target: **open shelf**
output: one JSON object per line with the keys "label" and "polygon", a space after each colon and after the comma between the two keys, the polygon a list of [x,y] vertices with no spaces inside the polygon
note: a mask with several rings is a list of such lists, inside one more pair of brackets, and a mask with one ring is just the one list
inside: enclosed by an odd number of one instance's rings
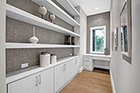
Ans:
{"label": "open shelf", "polygon": [[63,10],[52,1],[50,0],[32,0],[32,1],[41,6],[42,6],[42,5],[46,7],[48,11],[52,12],[54,14],[69,24],[73,26],[79,26],[81,25],[77,22],[75,21],[77,20],[75,20]]}
{"label": "open shelf", "polygon": [[55,0],[58,2],[69,12],[72,16],[80,16],[79,12],[76,10],[69,0]]}
{"label": "open shelf", "polygon": [[47,29],[49,29],[56,32],[62,33],[66,35],[77,36],[75,37],[80,37],[80,35],[71,31],[67,29],[52,23],[45,20],[39,17],[33,15],[29,13],[15,7],[11,5],[7,4],[6,13],[8,17],[21,21],[27,23],[41,27]]}
{"label": "open shelf", "polygon": [[26,48],[80,48],[80,46],[78,45],[66,45],[52,44],[39,44],[25,43],[6,43],[6,48],[9,49],[13,49]]}

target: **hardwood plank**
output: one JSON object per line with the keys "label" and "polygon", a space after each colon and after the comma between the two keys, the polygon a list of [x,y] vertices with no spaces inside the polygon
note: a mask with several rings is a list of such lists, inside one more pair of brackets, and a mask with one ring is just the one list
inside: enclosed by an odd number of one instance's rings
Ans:
{"label": "hardwood plank", "polygon": [[111,84],[109,72],[99,70],[95,70],[92,72],[88,71],[84,71],[76,76],[64,89],[61,89],[63,90],[59,93],[112,93],[112,89]]}

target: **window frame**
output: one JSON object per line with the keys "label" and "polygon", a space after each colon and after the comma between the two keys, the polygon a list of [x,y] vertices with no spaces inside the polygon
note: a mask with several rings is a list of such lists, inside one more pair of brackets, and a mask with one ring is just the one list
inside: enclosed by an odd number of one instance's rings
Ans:
{"label": "window frame", "polygon": [[103,52],[102,52],[93,51],[92,47],[93,49],[93,30],[96,29],[94,30],[98,29],[102,29],[103,27],[104,31],[104,49],[106,48],[106,26],[99,26],[95,27],[90,27],[90,53],[100,54],[104,54],[105,51],[103,50]]}

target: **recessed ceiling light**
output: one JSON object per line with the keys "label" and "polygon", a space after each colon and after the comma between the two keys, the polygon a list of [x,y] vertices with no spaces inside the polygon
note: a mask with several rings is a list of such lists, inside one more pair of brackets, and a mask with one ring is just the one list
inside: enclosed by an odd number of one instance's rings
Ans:
{"label": "recessed ceiling light", "polygon": [[95,8],[95,10],[98,10],[100,8]]}

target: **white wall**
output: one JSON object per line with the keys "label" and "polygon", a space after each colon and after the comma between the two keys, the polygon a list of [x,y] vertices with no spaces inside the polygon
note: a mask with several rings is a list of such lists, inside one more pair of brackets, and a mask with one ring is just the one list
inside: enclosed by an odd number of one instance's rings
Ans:
{"label": "white wall", "polygon": [[5,21],[6,13],[5,9],[6,5],[5,7],[6,1],[7,0],[0,0],[0,93],[6,93],[6,89],[5,78],[5,72],[6,74],[5,67]]}
{"label": "white wall", "polygon": [[87,53],[86,52],[86,48],[87,50],[86,46],[86,42],[87,30],[87,17],[83,10],[80,8],[80,60],[81,64],[80,62],[80,67],[83,66],[83,54]]}
{"label": "white wall", "polygon": [[[123,61],[121,54],[120,49],[120,32],[119,35],[119,50],[117,52],[113,51],[112,54],[111,65],[111,69],[113,74],[113,78],[115,82],[116,92],[117,93],[140,93],[140,48],[140,29],[140,10],[139,12],[140,6],[140,0],[132,0],[132,64],[127,63],[124,59]],[[112,31],[113,31],[115,27],[120,25],[119,15],[120,13],[121,8],[125,0],[112,0],[112,7],[111,16],[112,22],[111,20],[112,26]]]}

